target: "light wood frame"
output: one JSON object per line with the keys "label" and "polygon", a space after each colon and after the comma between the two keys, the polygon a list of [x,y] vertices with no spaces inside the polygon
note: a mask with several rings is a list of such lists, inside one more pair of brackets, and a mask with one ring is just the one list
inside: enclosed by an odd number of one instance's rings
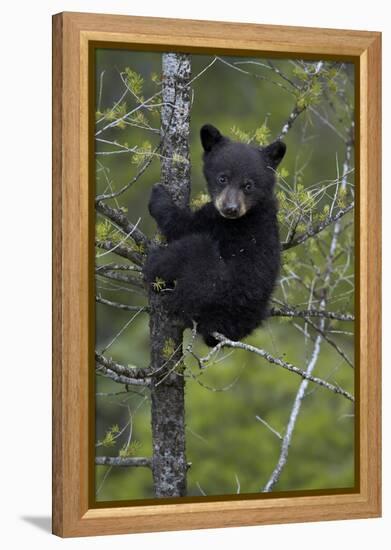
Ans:
{"label": "light wood frame", "polygon": [[[191,529],[354,518],[378,517],[381,512],[380,342],[381,200],[381,34],[376,32],[288,27],[74,13],[62,13],[53,17],[53,490],[53,532],[62,537],[185,529]],[[359,169],[359,249],[359,346],[360,373],[359,380],[359,454],[360,483],[357,493],[303,496],[212,502],[198,502],[126,507],[88,508],[89,461],[88,434],[89,427],[88,360],[89,354],[88,260],[91,253],[88,236],[91,229],[89,206],[88,85],[89,41],[128,43],[129,47],[163,45],[168,50],[198,48],[230,52],[240,50],[253,54],[262,53],[301,54],[351,56],[357,61],[358,73],[360,134],[356,162]]]}

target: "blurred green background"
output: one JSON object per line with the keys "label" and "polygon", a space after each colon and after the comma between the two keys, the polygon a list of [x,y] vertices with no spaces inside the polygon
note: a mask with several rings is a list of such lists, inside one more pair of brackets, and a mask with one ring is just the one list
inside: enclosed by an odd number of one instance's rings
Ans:
{"label": "blurred green background", "polygon": [[[259,416],[283,435],[301,379],[248,352],[225,349],[218,357],[223,359],[200,375],[197,365],[187,360],[186,408],[187,459],[192,465],[188,474],[188,496],[260,492],[268,480],[278,460],[281,440],[255,417]],[[241,132],[251,135],[262,126],[267,142],[278,135],[297,101],[291,86],[268,66],[268,59],[238,58],[218,60],[192,83],[191,142],[192,198],[204,190],[199,129],[205,123],[213,123],[223,133],[234,138]],[[310,383],[295,429],[287,464],[274,491],[343,488],[354,486],[354,407],[352,402]],[[309,109],[299,117],[286,137],[287,153],[281,166],[282,178],[278,183],[278,190],[328,186],[333,193],[332,183],[342,173],[345,147],[342,136],[352,120],[354,93],[354,66],[337,64],[327,88],[323,87],[313,102],[314,113]],[[96,425],[97,455],[118,456],[119,451],[130,439],[135,456],[152,456],[148,390],[135,388],[129,394],[120,385],[100,376],[96,376]],[[96,52],[96,96],[97,128],[101,128],[138,105],[130,93],[113,109],[124,92],[123,74],[127,67],[141,78],[131,77],[136,90],[146,100],[160,89],[161,53],[100,49]],[[108,141],[96,143],[96,193],[119,189],[135,175],[144,156],[130,153],[104,154],[119,149],[113,142],[129,148],[141,147],[144,153],[158,144],[160,121],[158,105],[130,125],[115,126],[98,136]],[[299,329],[312,333],[303,320],[274,317],[245,340],[304,369],[313,348],[313,341]],[[97,501],[153,498],[150,469],[97,466],[96,471]],[[104,354],[122,363],[146,367],[149,363],[149,331],[147,314],[140,312]],[[127,208],[129,217],[150,237],[157,227],[146,209],[151,187],[159,178],[159,160],[157,156],[140,179],[126,193],[108,203]],[[338,265],[347,267],[344,280],[332,280],[330,310],[354,312],[354,253],[348,256],[345,249],[354,245],[353,215],[344,217],[343,245]],[[328,342],[323,342],[314,374],[354,394],[354,371]],[[134,314],[96,303],[96,350],[103,350]],[[146,299],[126,283],[120,284],[97,277],[96,293],[107,299],[132,305],[144,305]],[[286,260],[289,268],[283,269],[281,277],[287,277],[291,268],[304,275],[310,259],[323,269],[325,260],[320,249],[309,245],[296,247]],[[334,340],[350,359],[354,358],[354,323],[335,322],[330,324]],[[277,288],[275,297],[305,309],[309,291],[288,279],[285,289]],[[303,82],[299,63],[277,58],[272,65],[298,84]],[[191,55],[193,78],[213,61],[214,56]],[[97,249],[97,265],[111,262],[126,263],[123,259]],[[330,201],[330,194],[322,194],[314,209],[320,213]],[[325,249],[330,245],[331,231],[326,229],[319,237]],[[206,355],[208,349],[197,339],[196,348],[200,355]],[[286,227],[281,224],[281,237],[286,238]],[[101,231],[102,218],[97,214],[97,224]],[[353,189],[354,175],[351,171],[349,181]],[[255,61],[263,65],[237,63]],[[110,444],[110,432],[117,436]],[[312,275],[305,273],[310,285]]]}

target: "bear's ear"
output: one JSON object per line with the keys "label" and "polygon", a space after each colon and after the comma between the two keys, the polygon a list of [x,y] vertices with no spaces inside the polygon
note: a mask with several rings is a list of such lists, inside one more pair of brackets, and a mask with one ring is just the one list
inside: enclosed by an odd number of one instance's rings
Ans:
{"label": "bear's ear", "polygon": [[223,137],[217,128],[210,124],[205,124],[207,125],[202,126],[200,133],[201,141],[203,147],[206,152],[210,152],[215,145],[223,140]]}
{"label": "bear's ear", "polygon": [[286,150],[286,145],[281,140],[277,140],[266,147],[261,150],[263,155],[264,155],[267,163],[271,168],[275,169],[279,164],[283,158],[285,154]]}

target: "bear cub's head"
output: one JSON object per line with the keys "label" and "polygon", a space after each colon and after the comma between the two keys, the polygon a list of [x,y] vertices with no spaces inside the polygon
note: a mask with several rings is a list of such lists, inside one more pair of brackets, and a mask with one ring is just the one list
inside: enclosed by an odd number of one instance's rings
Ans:
{"label": "bear cub's head", "polygon": [[201,129],[201,140],[204,151],[203,159],[204,163],[203,170],[208,185],[208,189],[214,205],[222,217],[236,219],[242,217],[256,205],[274,196],[275,170],[284,156],[286,149],[285,144],[278,140],[263,148],[233,141],[221,134],[218,129],[207,123]]}

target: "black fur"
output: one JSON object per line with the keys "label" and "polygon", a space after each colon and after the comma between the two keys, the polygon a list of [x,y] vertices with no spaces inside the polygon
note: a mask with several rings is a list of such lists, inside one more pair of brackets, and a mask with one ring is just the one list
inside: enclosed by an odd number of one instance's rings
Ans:
{"label": "black fur", "polygon": [[149,210],[168,242],[167,246],[154,248],[150,251],[144,269],[145,280],[152,284],[158,276],[167,283],[164,295],[170,310],[182,319],[186,326],[192,326],[192,320],[197,322],[199,331],[209,346],[217,344],[211,333],[217,331],[236,341],[250,334],[267,317],[268,303],[278,275],[280,263],[280,245],[277,221],[277,204],[274,196],[275,170],[285,153],[285,145],[278,141],[263,149],[229,140],[210,124],[201,128],[201,139],[204,150],[204,172],[212,201],[195,212],[175,205],[163,184],[156,184],[153,188],[149,204]]}

